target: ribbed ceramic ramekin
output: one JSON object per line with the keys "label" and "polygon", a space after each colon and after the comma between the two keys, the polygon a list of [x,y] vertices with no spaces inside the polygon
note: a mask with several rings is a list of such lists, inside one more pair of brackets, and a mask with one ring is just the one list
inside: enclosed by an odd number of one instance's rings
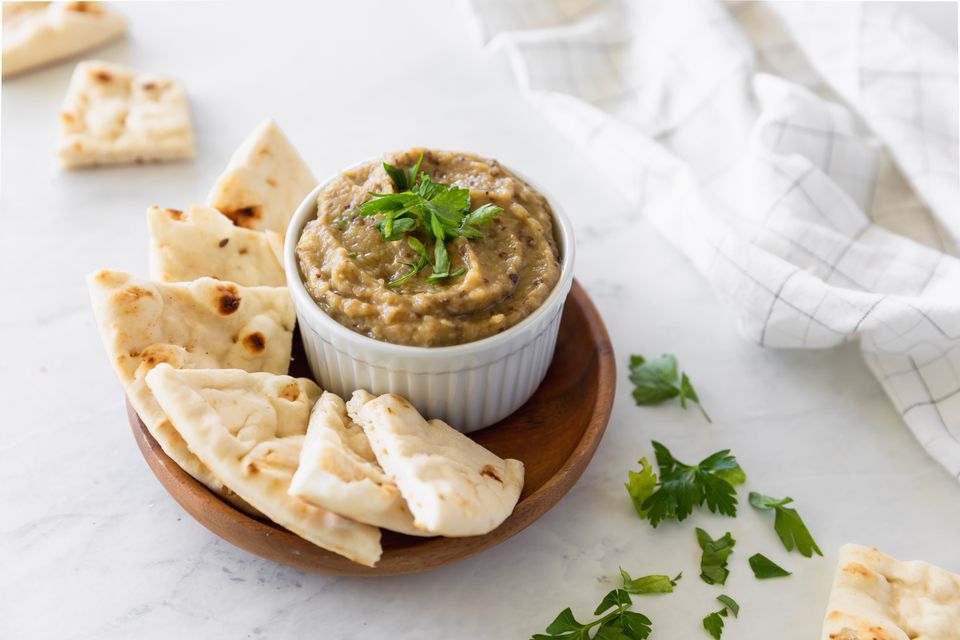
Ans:
{"label": "ribbed ceramic ramekin", "polygon": [[538,186],[511,169],[513,174],[544,195],[553,210],[554,233],[561,255],[561,273],[556,286],[541,306],[521,322],[499,334],[474,342],[448,347],[418,347],[386,343],[359,334],[345,327],[323,312],[305,289],[296,254],[296,247],[304,226],[316,216],[318,194],[335,175],[324,181],[306,197],[295,213],[287,230],[284,248],[284,266],[310,368],[322,387],[348,399],[356,389],[365,389],[375,394],[396,393],[408,399],[428,418],[439,418],[463,432],[473,431],[493,424],[516,410],[532,395],[543,379],[552,360],[563,307],[573,280],[574,242],[571,225],[558,203]]}

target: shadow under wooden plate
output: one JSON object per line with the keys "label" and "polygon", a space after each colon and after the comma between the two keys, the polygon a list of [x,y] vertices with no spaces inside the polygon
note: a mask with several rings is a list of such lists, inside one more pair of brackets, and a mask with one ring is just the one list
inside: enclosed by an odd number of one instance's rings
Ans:
{"label": "shadow under wooden plate", "polygon": [[[611,413],[615,387],[615,360],[607,332],[593,304],[581,286],[575,281],[565,304],[554,358],[543,383],[523,407],[497,424],[472,434],[473,439],[502,457],[519,459],[526,465],[524,490],[512,515],[494,531],[482,536],[462,538],[419,538],[383,531],[383,556],[375,568],[364,567],[318,547],[271,522],[248,516],[218,498],[183,470],[165,454],[128,403],[128,416],[140,451],[159,480],[181,506],[209,530],[250,553],[306,571],[338,575],[377,576],[405,574],[436,568],[471,556],[500,543],[526,528],[554,505],[575,484],[595,452]],[[309,376],[301,350],[296,349],[290,374]]]}

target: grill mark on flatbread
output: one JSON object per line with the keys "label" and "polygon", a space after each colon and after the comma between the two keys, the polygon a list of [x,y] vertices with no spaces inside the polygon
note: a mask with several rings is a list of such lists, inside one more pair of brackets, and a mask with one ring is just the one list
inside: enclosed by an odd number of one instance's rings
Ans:
{"label": "grill mark on flatbread", "polygon": [[295,383],[290,383],[281,389],[278,395],[282,398],[289,401],[296,401],[300,395],[300,387]]}
{"label": "grill mark on flatbread", "polygon": [[271,232],[266,233],[237,226],[219,211],[209,207],[194,205],[186,212],[153,206],[146,212],[150,236],[150,268],[152,279],[168,282],[183,282],[206,276],[245,286],[282,286],[286,280],[281,261],[282,251],[282,238]]}
{"label": "grill mark on flatbread", "polygon": [[248,348],[251,352],[258,353],[264,351],[266,344],[266,340],[263,334],[259,332],[254,332],[244,337],[243,342],[244,346]]}
{"label": "grill mark on flatbread", "polygon": [[273,120],[266,120],[256,127],[235,151],[223,174],[217,179],[208,197],[208,204],[220,211],[237,226],[257,230],[272,231],[283,235],[294,212],[317,183],[299,154]]}
{"label": "grill mark on flatbread", "polygon": [[480,473],[483,476],[489,477],[493,479],[502,484],[503,484],[503,480],[499,476],[496,471],[494,467],[490,465],[485,465],[482,469]]}
{"label": "grill mark on flatbread", "polygon": [[263,210],[261,206],[257,205],[252,205],[243,207],[231,209],[221,210],[222,213],[231,220],[235,225],[246,228],[257,228],[257,223],[263,216]]}
{"label": "grill mark on flatbread", "polygon": [[218,309],[222,315],[229,315],[237,311],[240,307],[241,299],[235,287],[228,285],[218,285],[217,288],[218,295],[217,302]]}

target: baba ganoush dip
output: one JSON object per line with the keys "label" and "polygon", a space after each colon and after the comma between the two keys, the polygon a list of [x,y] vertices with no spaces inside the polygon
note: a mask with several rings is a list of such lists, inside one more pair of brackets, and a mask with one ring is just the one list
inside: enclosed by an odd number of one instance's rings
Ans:
{"label": "baba ganoush dip", "polygon": [[[522,321],[544,302],[560,278],[560,258],[553,231],[553,215],[546,198],[494,161],[474,155],[417,148],[384,156],[383,161],[406,171],[415,166],[422,154],[420,169],[433,182],[470,190],[470,211],[490,203],[503,209],[481,228],[483,238],[458,237],[445,241],[450,257],[449,274],[463,273],[430,283],[431,266],[398,283],[421,258],[408,241],[385,241],[375,225],[383,215],[360,216],[358,208],[375,194],[394,194],[398,189],[380,161],[369,162],[341,173],[319,192],[317,218],[307,223],[297,244],[297,256],[306,289],[324,312],[344,326],[369,337],[394,344],[430,347],[464,344],[500,333]],[[421,241],[431,259],[436,245],[422,227],[408,234]]]}

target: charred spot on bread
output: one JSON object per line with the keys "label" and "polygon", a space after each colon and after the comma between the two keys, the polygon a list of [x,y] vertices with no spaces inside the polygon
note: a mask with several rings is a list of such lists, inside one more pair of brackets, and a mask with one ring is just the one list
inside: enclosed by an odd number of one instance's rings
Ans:
{"label": "charred spot on bread", "polygon": [[219,241],[218,246],[221,248],[225,247],[228,243],[229,242],[229,238],[224,238]]}
{"label": "charred spot on bread", "polygon": [[864,577],[868,577],[871,575],[871,571],[863,565],[858,563],[851,563],[843,567],[843,572],[846,573],[858,575]]}
{"label": "charred spot on bread", "polygon": [[249,206],[223,210],[223,214],[227,216],[237,226],[248,228],[252,228],[257,220],[261,219],[263,215],[263,209],[261,205],[251,205]]}
{"label": "charred spot on bread", "polygon": [[113,299],[118,308],[118,311],[123,314],[130,314],[139,311],[139,302],[145,298],[154,298],[153,292],[140,286],[132,285],[119,290],[114,294]]}
{"label": "charred spot on bread", "polygon": [[219,312],[223,315],[229,315],[233,313],[239,308],[241,301],[239,294],[236,288],[231,285],[218,285],[216,289],[217,293],[217,305]]}
{"label": "charred spot on bread", "polygon": [[485,465],[480,472],[481,476],[489,477],[502,484],[503,484],[503,480],[499,476],[496,469],[491,465]]}
{"label": "charred spot on bread", "polygon": [[243,338],[243,346],[249,351],[256,353],[264,351],[266,344],[266,338],[261,332],[254,332],[247,335]]}
{"label": "charred spot on bread", "polygon": [[279,392],[279,397],[290,401],[295,401],[300,395],[300,386],[295,382],[290,380]]}

